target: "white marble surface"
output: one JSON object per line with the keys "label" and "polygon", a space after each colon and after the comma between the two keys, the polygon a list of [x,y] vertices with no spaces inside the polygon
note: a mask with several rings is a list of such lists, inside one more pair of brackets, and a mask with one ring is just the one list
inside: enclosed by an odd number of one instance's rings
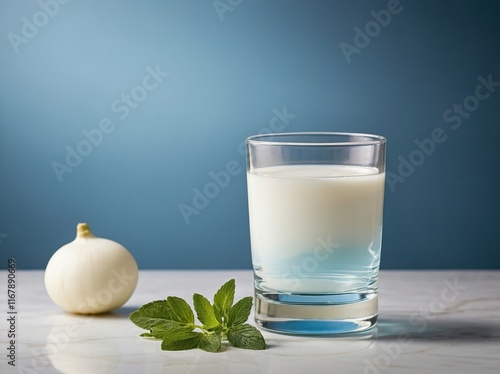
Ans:
{"label": "white marble surface", "polygon": [[[380,317],[378,327],[370,335],[358,337],[326,338],[296,337],[263,332],[269,347],[264,351],[252,351],[229,348],[221,353],[207,353],[200,350],[177,352],[160,351],[160,342],[143,339],[137,336],[143,331],[129,321],[128,314],[146,302],[174,295],[189,299],[196,292],[212,296],[220,285],[233,276],[236,280],[236,298],[252,295],[252,273],[247,271],[141,271],[139,285],[134,295],[124,307],[108,315],[93,317],[76,316],[64,312],[50,300],[44,288],[42,271],[17,271],[16,368],[7,364],[7,300],[5,290],[0,300],[2,313],[0,373],[253,373],[500,373],[500,271],[382,271],[380,281]],[[7,273],[3,270],[0,274],[0,283],[7,289]]]}

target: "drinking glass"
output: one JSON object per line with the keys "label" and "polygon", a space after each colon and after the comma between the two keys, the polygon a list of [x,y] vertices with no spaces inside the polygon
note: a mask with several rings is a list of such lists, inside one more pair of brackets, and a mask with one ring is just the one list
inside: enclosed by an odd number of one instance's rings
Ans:
{"label": "drinking glass", "polygon": [[246,139],[248,198],[252,260],[254,272],[255,302],[255,321],[263,328],[281,333],[315,335],[360,332],[371,328],[376,324],[378,313],[378,277],[381,247],[385,170],[386,139],[382,136],[352,133],[312,133],[282,133],[255,135]]}

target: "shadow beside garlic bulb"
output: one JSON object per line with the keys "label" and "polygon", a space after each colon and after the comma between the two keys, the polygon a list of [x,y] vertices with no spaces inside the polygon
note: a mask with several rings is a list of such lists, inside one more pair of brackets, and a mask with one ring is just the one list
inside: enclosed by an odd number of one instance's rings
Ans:
{"label": "shadow beside garlic bulb", "polygon": [[83,316],[65,314],[59,316],[57,325],[52,328],[47,336],[46,341],[45,351],[53,368],[65,374],[111,373],[116,372],[123,355],[121,337],[110,335],[109,327],[111,315]]}

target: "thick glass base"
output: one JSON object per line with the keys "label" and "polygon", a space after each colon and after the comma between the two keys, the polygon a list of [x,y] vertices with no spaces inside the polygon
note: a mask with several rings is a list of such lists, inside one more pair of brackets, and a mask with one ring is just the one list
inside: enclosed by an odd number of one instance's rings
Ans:
{"label": "thick glass base", "polygon": [[255,322],[263,328],[274,332],[297,335],[332,335],[363,332],[374,327],[376,323],[378,314],[378,297],[376,293],[364,294],[313,295],[295,294],[261,293],[257,290],[255,306]]}

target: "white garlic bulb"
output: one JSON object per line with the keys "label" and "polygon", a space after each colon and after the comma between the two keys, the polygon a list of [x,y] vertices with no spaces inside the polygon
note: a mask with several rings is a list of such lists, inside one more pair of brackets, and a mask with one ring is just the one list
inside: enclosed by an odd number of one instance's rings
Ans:
{"label": "white garlic bulb", "polygon": [[137,264],[130,252],[117,242],[107,239],[95,237],[86,223],[80,223],[77,227],[77,236],[73,241],[63,246],[55,252],[48,262],[45,273],[45,284],[48,294],[55,303],[69,312],[83,314],[96,314],[108,312],[121,306],[131,297],[137,285],[138,279],[138,269]]}

